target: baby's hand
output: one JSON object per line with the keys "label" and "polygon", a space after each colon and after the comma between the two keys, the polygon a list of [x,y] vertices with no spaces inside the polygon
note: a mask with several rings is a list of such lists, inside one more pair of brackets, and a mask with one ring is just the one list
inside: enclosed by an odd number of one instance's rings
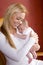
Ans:
{"label": "baby's hand", "polygon": [[33,54],[33,58],[36,59],[37,58],[37,54]]}
{"label": "baby's hand", "polygon": [[31,63],[32,62],[32,58],[31,57],[28,61],[28,63]]}
{"label": "baby's hand", "polygon": [[33,59],[33,56],[29,51],[27,55],[26,55],[28,59],[28,63],[31,63]]}
{"label": "baby's hand", "polygon": [[21,34],[17,34],[17,37],[22,39],[26,39],[27,35]]}
{"label": "baby's hand", "polygon": [[21,35],[22,40],[23,39],[26,39],[27,35]]}

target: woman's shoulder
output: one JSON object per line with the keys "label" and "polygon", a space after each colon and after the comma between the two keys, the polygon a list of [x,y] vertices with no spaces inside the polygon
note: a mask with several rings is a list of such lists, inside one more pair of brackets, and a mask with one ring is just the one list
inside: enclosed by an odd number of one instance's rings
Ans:
{"label": "woman's shoulder", "polygon": [[0,33],[0,50],[2,50],[3,45],[5,48],[6,39],[5,35],[1,32]]}
{"label": "woman's shoulder", "polygon": [[5,37],[5,36],[0,30],[0,37]]}

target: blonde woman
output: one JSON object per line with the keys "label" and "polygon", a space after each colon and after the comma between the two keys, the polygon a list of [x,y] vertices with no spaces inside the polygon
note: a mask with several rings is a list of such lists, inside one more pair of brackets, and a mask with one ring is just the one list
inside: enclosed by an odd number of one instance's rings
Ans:
{"label": "blonde woman", "polygon": [[[33,60],[30,64],[28,63],[28,59],[27,56],[26,56],[31,47],[33,46],[35,42],[35,38],[31,36],[29,42],[26,42],[26,39],[24,43],[20,38],[18,38],[16,31],[17,33],[17,28],[21,23],[22,25],[23,20],[25,19],[25,15],[27,11],[25,7],[21,4],[13,4],[8,7],[4,17],[3,24],[1,28],[0,35],[0,51],[2,51],[5,56],[7,61],[6,64],[6,65],[34,65],[32,64],[37,65],[43,65],[43,61],[41,61],[34,59]],[[24,34],[24,36],[25,36],[25,35]],[[32,41],[32,42],[31,43],[31,41]]]}

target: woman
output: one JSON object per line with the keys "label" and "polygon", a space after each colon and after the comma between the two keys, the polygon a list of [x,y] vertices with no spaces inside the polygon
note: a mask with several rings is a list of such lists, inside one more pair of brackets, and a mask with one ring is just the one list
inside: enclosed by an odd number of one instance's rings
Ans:
{"label": "woman", "polygon": [[[16,31],[17,33],[17,28],[21,23],[22,25],[23,20],[25,19],[25,15],[27,11],[25,7],[21,4],[13,4],[9,6],[5,14],[2,27],[1,26],[0,39],[0,51],[2,51],[5,56],[7,61],[6,65],[29,65],[33,65],[34,62],[34,65],[42,65],[40,64],[38,63],[42,63],[42,64],[43,65],[43,62],[43,61],[41,61],[33,59],[33,60],[30,64],[28,63],[28,59],[27,56],[26,56],[31,47],[34,45],[35,41],[36,38],[35,38],[31,36],[29,42],[25,42],[27,41],[23,42],[20,38],[18,38]],[[25,34],[24,37],[26,37]],[[32,42],[31,43],[31,41],[32,41]]]}

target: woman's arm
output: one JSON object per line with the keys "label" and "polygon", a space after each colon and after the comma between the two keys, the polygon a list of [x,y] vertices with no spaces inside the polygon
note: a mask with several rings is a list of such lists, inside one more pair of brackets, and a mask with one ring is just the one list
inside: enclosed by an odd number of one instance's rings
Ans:
{"label": "woman's arm", "polygon": [[[30,49],[34,44],[35,43],[35,39],[31,37],[28,43],[24,45],[21,49],[17,51],[17,49],[12,48],[8,43],[5,38],[5,37],[2,36],[4,35],[0,35],[0,49],[5,55],[11,59],[16,61],[20,61],[20,59],[22,59],[25,55],[26,57],[26,55]],[[32,43],[31,41],[32,39]]]}

